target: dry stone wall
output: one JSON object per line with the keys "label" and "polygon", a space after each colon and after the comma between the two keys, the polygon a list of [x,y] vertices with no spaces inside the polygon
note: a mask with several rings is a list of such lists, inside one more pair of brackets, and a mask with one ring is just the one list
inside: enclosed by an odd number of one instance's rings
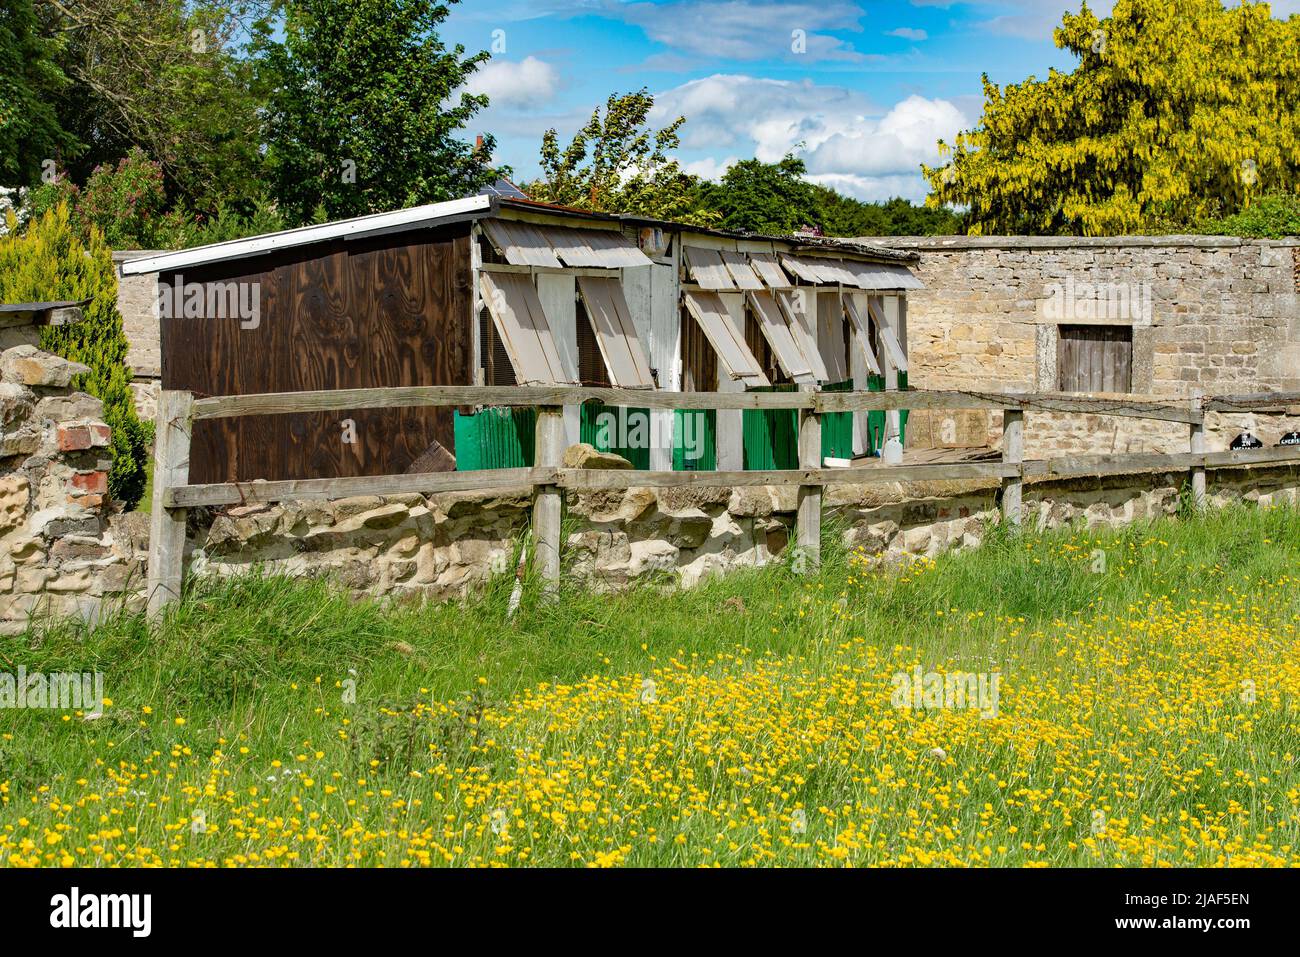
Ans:
{"label": "dry stone wall", "polygon": [[134,547],[115,529],[125,518],[115,513],[107,499],[109,427],[104,423],[101,401],[68,388],[71,376],[87,371],[85,367],[39,351],[31,345],[18,345],[0,353],[0,635],[20,632],[30,617],[79,617],[92,620],[108,608],[138,605],[137,592],[143,582],[143,566]]}
{"label": "dry stone wall", "polygon": [[[517,490],[350,498],[324,504],[246,506],[198,518],[189,544],[192,573],[231,576],[259,568],[292,574],[328,574],[359,595],[445,599],[459,597],[497,575],[510,575],[527,527],[532,491],[522,487]],[[782,560],[793,534],[797,498],[793,488],[637,488],[566,495],[566,534],[562,556],[565,574],[595,588],[615,590],[640,581],[691,587],[711,575]],[[828,487],[824,504],[850,546],[890,561],[976,546],[1000,516],[996,483],[965,481]],[[1075,522],[1095,529],[1177,513],[1187,473],[1147,473],[1099,478],[1027,482],[1024,495],[1025,523],[1038,528],[1058,528]],[[1242,501],[1262,505],[1300,504],[1300,467],[1210,470],[1210,505]]]}
{"label": "dry stone wall", "polygon": [[[19,634],[33,621],[74,617],[92,621],[119,608],[138,609],[144,604],[148,515],[120,513],[107,498],[109,432],[98,400],[69,388],[70,379],[84,368],[22,344],[0,353],[0,634]],[[533,491],[525,487],[487,492],[412,494],[192,511],[186,552],[189,576],[229,576],[259,570],[301,576],[327,575],[359,596],[447,600],[464,596],[498,575],[511,575],[528,527]],[[783,560],[792,537],[796,508],[795,488],[686,487],[566,493],[564,574],[597,589],[620,589],[638,581],[691,587],[709,576]],[[850,546],[890,561],[978,545],[998,516],[998,485],[981,481],[829,487],[824,503]],[[1026,521],[1044,529],[1079,522],[1091,527],[1117,525],[1176,512],[1187,473],[1147,473],[1098,479],[1027,481],[1024,497]],[[1300,505],[1300,466],[1212,470],[1209,475],[1210,501]]]}

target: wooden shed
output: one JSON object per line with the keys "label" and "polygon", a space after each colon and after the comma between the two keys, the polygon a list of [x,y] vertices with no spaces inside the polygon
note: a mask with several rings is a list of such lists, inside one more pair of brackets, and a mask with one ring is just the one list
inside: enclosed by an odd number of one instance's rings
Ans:
{"label": "wooden shed", "polygon": [[[906,291],[921,286],[907,267],[916,254],[810,237],[766,237],[723,232],[623,215],[593,214],[497,195],[478,196],[137,259],[123,265],[123,274],[157,273],[163,389],[188,389],[198,396],[386,386],[578,384],[689,391],[788,388],[895,388],[906,384]],[[405,473],[510,464],[496,448],[501,427],[527,429],[509,410],[416,409],[285,415],[197,422],[189,473],[191,483]],[[648,468],[761,467],[763,442],[777,448],[773,422],[736,410],[709,418],[707,462],[681,455],[685,418],[668,411],[643,412],[651,426],[644,449],[597,432],[586,408],[568,412],[567,436],[621,449]],[[902,423],[847,419],[836,449],[845,457],[868,453]]]}

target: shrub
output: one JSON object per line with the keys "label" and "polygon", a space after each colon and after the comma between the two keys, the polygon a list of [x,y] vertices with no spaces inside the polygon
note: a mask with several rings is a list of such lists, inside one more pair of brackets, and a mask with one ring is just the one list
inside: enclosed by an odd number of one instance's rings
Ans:
{"label": "shrub", "polygon": [[1300,236],[1300,196],[1286,193],[1274,193],[1262,197],[1253,204],[1230,216],[1207,223],[1202,231],[1208,234],[1277,239],[1292,236]]}
{"label": "shrub", "polygon": [[103,164],[96,168],[81,188],[63,177],[30,190],[23,211],[26,221],[31,222],[62,203],[68,206],[71,223],[85,239],[92,228],[98,228],[111,249],[179,249],[281,230],[285,224],[273,204],[259,198],[233,205],[221,204],[211,215],[168,206],[163,169],[140,149],[135,148],[115,165]]}
{"label": "shrub", "polygon": [[94,225],[103,231],[105,240],[111,249],[156,248],[158,234],[165,229],[164,219],[167,202],[162,167],[151,160],[138,148],[134,148],[113,167],[106,164],[98,166],[87,179],[73,213],[85,225]]}
{"label": "shrub", "polygon": [[117,283],[110,248],[100,230],[92,226],[85,237],[72,221],[67,204],[62,203],[31,220],[24,232],[18,233],[16,219],[10,213],[8,234],[0,238],[0,302],[87,301],[81,323],[41,329],[41,348],[89,366],[89,372],[74,379],[73,385],[103,401],[105,422],[112,427],[110,494],[131,509],[137,504],[144,490],[151,429],[136,416],[126,363],[127,343],[117,305]]}

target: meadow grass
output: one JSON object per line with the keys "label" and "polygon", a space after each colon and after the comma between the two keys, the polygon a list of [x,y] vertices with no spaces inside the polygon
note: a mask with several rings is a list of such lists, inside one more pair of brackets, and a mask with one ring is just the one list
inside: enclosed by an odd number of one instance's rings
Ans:
{"label": "meadow grass", "polygon": [[[357,602],[328,583],[263,576],[203,582],[153,630],[139,615],[121,614],[97,626],[47,622],[0,647],[1,671],[104,672],[108,705],[99,719],[51,710],[0,711],[0,864],[787,865],[1283,865],[1300,863],[1300,653],[1300,514],[1292,510],[1240,508],[1105,531],[1010,532],[994,528],[980,549],[890,569],[836,546],[812,577],[779,565],[734,573],[683,592],[645,585],[614,596],[566,586],[552,603],[529,581],[518,615],[507,617],[508,577],[461,603],[442,605]],[[970,707],[899,707],[897,675],[915,670],[997,675],[996,717]]]}

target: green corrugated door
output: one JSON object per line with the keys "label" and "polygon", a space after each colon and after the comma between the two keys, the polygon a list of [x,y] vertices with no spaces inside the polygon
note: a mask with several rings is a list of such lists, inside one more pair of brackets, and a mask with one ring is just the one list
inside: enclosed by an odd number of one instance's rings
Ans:
{"label": "green corrugated door", "polygon": [[457,471],[485,469],[531,467],[534,463],[536,412],[533,408],[490,407],[464,416],[457,410],[454,415],[454,439]]}
{"label": "green corrugated door", "polygon": [[[693,470],[713,470],[717,468],[716,447],[716,410],[679,410],[674,410],[673,467],[674,471]],[[698,450],[698,454],[691,454],[687,446],[693,446]]]}
{"label": "green corrugated door", "polygon": [[[823,458],[830,457],[848,459],[853,459],[853,412],[848,412],[822,414],[821,419],[822,449]],[[821,392],[853,391],[853,380],[844,381],[822,385]]]}
{"label": "green corrugated door", "polygon": [[[598,400],[586,402],[581,406],[580,425],[580,441],[591,444],[600,451],[611,452],[622,456],[630,461],[634,469],[645,470],[650,469],[650,421],[648,408],[608,406]],[[602,413],[612,413],[616,421],[603,423],[598,420]]]}
{"label": "green corrugated door", "polygon": [[[798,410],[744,410],[742,417],[743,462],[745,470],[798,469]],[[775,386],[756,387],[746,390],[753,392],[791,392],[799,388],[794,384],[783,384]]]}

